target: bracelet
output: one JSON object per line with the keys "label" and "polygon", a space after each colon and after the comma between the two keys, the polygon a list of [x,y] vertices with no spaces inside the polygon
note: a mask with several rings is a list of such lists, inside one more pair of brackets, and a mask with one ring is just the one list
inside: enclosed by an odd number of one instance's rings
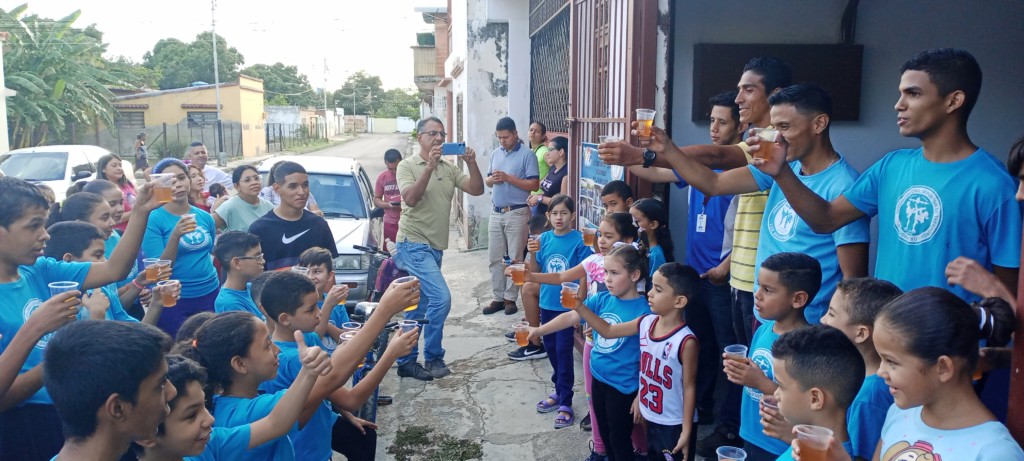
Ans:
{"label": "bracelet", "polygon": [[131,282],[131,284],[140,290],[140,291],[145,289],[145,287],[138,284],[136,280],[134,278]]}

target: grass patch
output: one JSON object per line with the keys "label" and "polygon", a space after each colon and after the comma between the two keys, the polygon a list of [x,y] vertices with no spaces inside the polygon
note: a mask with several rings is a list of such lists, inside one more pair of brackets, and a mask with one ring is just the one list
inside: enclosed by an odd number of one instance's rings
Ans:
{"label": "grass patch", "polygon": [[403,428],[398,431],[394,442],[386,451],[394,456],[397,461],[423,460],[428,461],[465,461],[482,458],[482,444],[466,439],[459,439],[447,434],[443,434],[438,437],[430,437],[434,430],[425,426],[414,425]]}

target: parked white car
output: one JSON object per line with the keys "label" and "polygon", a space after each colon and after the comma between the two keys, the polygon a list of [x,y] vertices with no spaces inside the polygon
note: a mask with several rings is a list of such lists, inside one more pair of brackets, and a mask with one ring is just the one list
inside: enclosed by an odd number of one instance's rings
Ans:
{"label": "parked white car", "polygon": [[30,182],[45,184],[54,190],[57,202],[64,201],[67,189],[76,182],[89,179],[96,176],[96,165],[100,157],[111,153],[102,147],[87,145],[53,145],[19,149],[0,154],[0,170],[4,175],[23,179]]}
{"label": "parked white car", "polygon": [[357,161],[351,158],[303,155],[299,156],[280,156],[265,160],[257,166],[258,172],[263,176],[265,185],[270,185],[269,171],[274,164],[283,161],[290,161],[300,164],[308,173],[311,194],[315,199],[334,236],[339,255],[334,261],[336,283],[356,283],[357,287],[350,291],[347,305],[352,306],[365,299],[376,278],[376,273],[371,273],[370,256],[352,248],[356,245],[372,248],[378,248],[377,236],[380,219],[370,218],[373,210],[373,188],[365,170]]}

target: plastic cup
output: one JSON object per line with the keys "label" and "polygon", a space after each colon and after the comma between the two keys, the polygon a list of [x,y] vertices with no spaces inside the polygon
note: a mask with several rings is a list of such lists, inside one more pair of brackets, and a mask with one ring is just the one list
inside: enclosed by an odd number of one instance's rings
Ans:
{"label": "plastic cup", "polygon": [[735,344],[724,347],[724,351],[727,359],[735,361],[744,361],[746,358],[748,350],[747,346],[740,344]]}
{"label": "plastic cup", "polygon": [[754,128],[751,133],[753,136],[757,136],[761,141],[757,144],[760,146],[758,150],[752,154],[753,158],[767,159],[770,155],[773,144],[777,142],[779,138],[779,133],[776,129],[762,128]]}
{"label": "plastic cup", "polygon": [[761,399],[761,403],[765,408],[773,410],[777,412],[779,410],[778,403],[778,399],[771,395],[767,394],[763,394]]}
{"label": "plastic cup", "polygon": [[307,267],[299,266],[291,266],[290,271],[301,275],[304,276],[308,277],[309,273],[309,269]]}
{"label": "plastic cup", "polygon": [[577,283],[571,282],[563,282],[562,285],[561,297],[562,307],[569,309],[575,309],[577,306],[577,301],[576,297],[578,292],[579,286]]}
{"label": "plastic cup", "polygon": [[[414,276],[407,276],[395,279],[394,283],[405,283],[413,281],[418,281],[418,278]],[[418,307],[418,302],[417,304],[411,305],[402,310],[405,312],[416,310]]]}
{"label": "plastic cup", "polygon": [[[539,249],[539,245],[540,235],[538,234],[530,234],[528,238],[529,242],[536,242],[537,246],[538,250]],[[532,250],[531,253],[536,253],[536,250]]]}
{"label": "plastic cup", "polygon": [[745,451],[737,447],[723,446],[715,450],[719,461],[745,461],[747,455]]}
{"label": "plastic cup", "polygon": [[[159,278],[159,273],[163,268],[172,266],[173,262],[172,260],[166,260],[160,259],[162,260],[158,260],[156,267],[157,275]],[[169,279],[170,274],[164,276],[163,280]]]}
{"label": "plastic cup", "polygon": [[525,282],[525,264],[512,264],[510,267],[513,284],[517,286],[522,286]]}
{"label": "plastic cup", "polygon": [[356,332],[362,328],[363,324],[358,322],[345,322],[339,327],[343,333],[352,332]]}
{"label": "plastic cup", "polygon": [[59,281],[57,282],[52,282],[48,284],[49,289],[51,297],[53,297],[61,293],[77,290],[79,286],[78,282],[68,281]]}
{"label": "plastic cup", "polygon": [[648,137],[651,136],[651,129],[656,111],[649,109],[636,109],[637,128],[638,136]]}
{"label": "plastic cup", "polygon": [[833,431],[824,427],[808,425],[795,425],[794,429],[798,446],[799,446],[802,460],[811,461],[825,461],[827,457],[829,438],[833,435]]}
{"label": "plastic cup", "polygon": [[173,181],[175,174],[163,173],[161,174],[151,174],[150,177],[154,184],[154,196],[158,203],[168,203],[172,200],[173,192]]}
{"label": "plastic cup", "polygon": [[419,327],[418,321],[414,320],[399,320],[399,326],[403,334],[413,330],[414,329]]}
{"label": "plastic cup", "polygon": [[[339,338],[340,340],[338,346],[339,348],[343,346],[350,341],[356,336],[357,332],[355,331],[346,332],[341,334]],[[365,362],[365,354],[360,360],[358,367],[364,366]]]}
{"label": "plastic cup", "polygon": [[[158,282],[157,286],[161,288],[161,301],[164,307],[171,307],[177,305],[178,296],[173,293],[173,288],[181,283],[177,280],[167,280]],[[167,288],[172,288],[172,289],[165,289]]]}
{"label": "plastic cup", "polygon": [[158,258],[144,258],[143,261],[147,281],[151,282],[155,282],[158,280],[159,270],[158,264],[159,260]]}
{"label": "plastic cup", "polygon": [[596,229],[590,228],[583,228],[583,241],[586,246],[593,246],[596,240]]}
{"label": "plastic cup", "polygon": [[529,331],[529,326],[527,322],[518,322],[513,325],[513,329],[517,345],[517,346],[522,347],[526,347],[529,343],[528,337]]}
{"label": "plastic cup", "polygon": [[621,141],[622,139],[621,137],[609,135],[605,135],[607,136],[599,136],[599,143],[602,144],[613,142]]}
{"label": "plastic cup", "polygon": [[181,219],[189,219],[193,222],[192,223],[188,229],[189,230],[186,231],[191,232],[195,230],[197,225],[196,220],[196,215],[193,213],[186,213],[181,216]]}

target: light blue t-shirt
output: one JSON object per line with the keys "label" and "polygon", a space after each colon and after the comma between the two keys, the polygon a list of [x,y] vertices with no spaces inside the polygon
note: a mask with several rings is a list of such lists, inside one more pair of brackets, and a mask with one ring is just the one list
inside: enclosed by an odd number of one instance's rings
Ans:
{"label": "light blue t-shirt", "polygon": [[[784,453],[777,458],[777,461],[793,461],[794,459],[792,455],[792,447],[790,446]],[[850,441],[847,441],[842,443],[843,449],[853,458],[852,447]],[[870,459],[870,456],[867,458]]]}
{"label": "light blue t-shirt", "polygon": [[[109,306],[105,314],[105,319],[110,320],[135,322],[139,320],[133,317],[125,311],[120,301],[117,292],[116,284],[109,284],[99,289],[109,300]],[[90,319],[89,311],[84,306],[80,306],[81,308],[78,314],[78,320]],[[87,290],[87,293],[92,293],[97,289]]]}
{"label": "light blue t-shirt", "polygon": [[843,194],[852,205],[868,216],[878,215],[878,238],[875,277],[890,281],[905,291],[925,286],[935,286],[948,289],[969,302],[979,299],[959,286],[949,286],[945,272],[948,263],[960,256],[970,257],[989,269],[994,265],[1010,268],[1019,268],[1021,248],[1021,214],[1015,199],[1016,185],[1005,166],[985,150],[980,149],[965,159],[950,163],[935,163],[925,159],[922,148],[892,151],[873,165]]}
{"label": "light blue t-shirt", "polygon": [[[262,394],[252,399],[221,395],[215,395],[213,400],[214,404],[213,414],[215,418],[214,427],[231,428],[251,424],[267,416],[278,402],[284,396],[285,390],[276,393]],[[250,450],[243,451],[244,456],[236,456],[227,459],[244,459],[248,461],[295,461],[296,457],[291,440],[287,434]],[[293,431],[297,429],[297,423],[292,427]]]}
{"label": "light blue t-shirt", "polygon": [[[343,324],[351,321],[346,308],[342,304],[334,307],[328,320],[329,324],[339,328]],[[330,336],[325,334],[323,338],[321,338],[323,348],[329,353],[332,353],[337,347],[337,343]],[[318,302],[318,306],[322,312],[325,298],[324,296]]]}
{"label": "light blue t-shirt", "polygon": [[[539,179],[539,167],[535,153],[520,140],[512,151],[507,151],[502,147],[496,148],[491,154],[487,176],[497,169],[520,179]],[[506,207],[525,204],[532,190],[524,190],[508,182],[504,182],[492,185],[491,201],[494,207]]]}
{"label": "light blue t-shirt", "polygon": [[[145,269],[142,260],[146,257],[142,256],[145,254],[140,249],[136,261],[128,275],[125,279],[116,283],[118,289],[130,283],[136,277],[137,277],[140,270]],[[105,249],[105,258],[109,260],[115,248],[122,238],[122,236],[116,232],[113,232],[111,236],[106,240],[104,241]]]}
{"label": "light blue t-shirt", "polygon": [[[594,346],[591,353],[590,365],[593,378],[613,387],[623,394],[629,394],[637,391],[638,385],[640,353],[639,334],[618,338],[604,338],[595,329],[594,334]],[[646,298],[642,296],[628,300],[620,300],[607,291],[589,296],[585,302],[586,306],[601,318],[610,324],[626,323],[651,312]]]}
{"label": "light blue t-shirt", "polygon": [[[553,273],[564,272],[581,264],[584,259],[594,253],[591,248],[583,244],[582,233],[576,230],[572,230],[561,237],[552,231],[543,232],[540,238],[540,248],[536,254],[540,269],[545,273]],[[568,311],[561,305],[561,286],[542,284],[540,290],[539,302],[541,309],[560,312]]]}
{"label": "light blue t-shirt", "polygon": [[221,287],[214,304],[214,313],[221,313],[231,311],[241,311],[248,312],[256,316],[261,320],[265,320],[265,316],[262,314],[253,300],[250,289],[250,284],[247,283],[245,291],[231,289],[226,287]]}
{"label": "light blue t-shirt", "polygon": [[879,439],[882,427],[889,409],[895,401],[883,379],[876,374],[867,377],[847,412],[847,427],[852,447],[851,456],[872,459],[875,450]]}
{"label": "light blue t-shirt", "polygon": [[[193,206],[189,212],[195,214],[197,226],[194,231],[180,237],[177,255],[172,267],[172,277],[181,281],[181,298],[189,299],[208,295],[219,287],[217,273],[212,263],[212,253],[216,232],[213,218],[206,212]],[[151,212],[143,241],[143,250],[146,255],[157,257],[163,253],[169,238],[180,217],[166,211],[163,206]]]}
{"label": "light blue t-shirt", "polygon": [[655,245],[650,248],[648,253],[649,267],[648,277],[653,279],[653,274],[664,264],[666,263],[666,259],[664,251],[660,245]]}
{"label": "light blue t-shirt", "polygon": [[[776,455],[782,454],[789,445],[780,440],[764,434],[759,411],[759,406],[763,393],[756,388],[744,387],[741,403],[740,416],[740,436],[746,441],[755,445],[764,450]],[[765,321],[754,333],[748,353],[748,358],[761,369],[770,380],[775,381],[771,348],[780,335],[774,332],[775,321]]]}
{"label": "light blue t-shirt", "polygon": [[[1005,426],[995,420],[967,428],[952,430],[943,430],[930,427],[921,420],[922,406],[902,410],[896,405],[892,405],[887,414],[881,435],[881,450],[880,461],[921,460],[925,459],[965,461],[1024,461],[1024,452],[1011,436]],[[932,459],[925,456],[933,455]]]}
{"label": "light blue t-shirt", "polygon": [[[773,255],[784,252],[804,253],[819,261],[822,272],[822,282],[818,293],[804,311],[807,322],[812,325],[819,324],[838,283],[843,277],[837,255],[837,246],[870,242],[869,219],[865,216],[830,234],[817,234],[796,213],[785,196],[772,177],[751,166],[750,170],[761,191],[770,189],[764,212],[756,256],[754,293],[758,290],[757,274],[763,261]],[[800,174],[801,163],[796,161],[789,164],[801,182],[813,192],[828,201],[835,199],[854,183],[859,174],[841,157],[836,162],[820,172],[809,176]],[[759,321],[765,320],[754,311]]]}
{"label": "light blue t-shirt", "polygon": [[229,428],[221,427],[213,427],[210,438],[204,450],[200,455],[192,457],[185,457],[184,461],[223,461],[240,459],[240,455],[248,450],[251,434],[251,424],[243,425]]}
{"label": "light blue t-shirt", "polygon": [[[50,298],[48,283],[60,281],[73,281],[83,285],[88,273],[91,263],[62,262],[48,257],[40,257],[32,266],[18,266],[18,281],[0,284],[0,351],[5,350],[13,339],[17,332],[33,312],[44,302]],[[43,336],[29,354],[19,373],[25,373],[42,362],[44,349],[54,334],[52,332]],[[41,388],[21,404],[49,404],[53,403],[45,388]]]}
{"label": "light blue t-shirt", "polygon": [[[314,461],[330,461],[332,454],[331,442],[333,426],[339,415],[333,411],[329,402],[324,400],[311,418],[301,430],[296,426],[288,433],[294,445],[296,459]],[[285,390],[292,385],[302,367],[298,352],[297,344],[293,342],[273,341],[280,348],[278,373],[277,377],[260,385],[260,389],[266,392],[276,392]],[[311,338],[307,335],[307,345],[323,347],[316,335]]]}

